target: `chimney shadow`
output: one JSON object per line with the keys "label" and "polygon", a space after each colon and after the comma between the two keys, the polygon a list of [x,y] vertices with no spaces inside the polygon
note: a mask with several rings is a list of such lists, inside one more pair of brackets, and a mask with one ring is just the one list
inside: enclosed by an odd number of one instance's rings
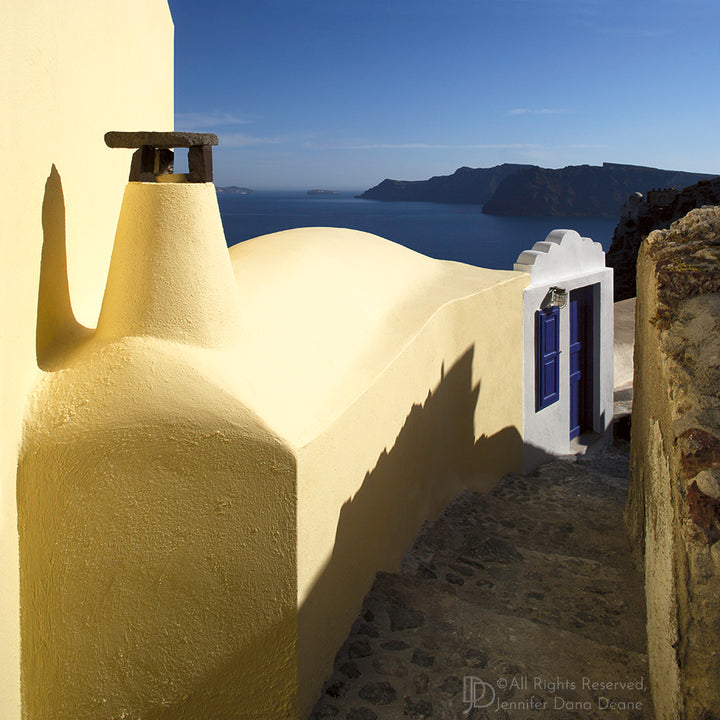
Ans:
{"label": "chimney shadow", "polygon": [[38,296],[36,334],[36,359],[39,368],[46,371],[58,369],[69,352],[81,342],[91,336],[93,331],[78,322],[72,308],[68,275],[65,202],[61,177],[54,163],[46,182],[42,206],[42,218],[43,240]]}

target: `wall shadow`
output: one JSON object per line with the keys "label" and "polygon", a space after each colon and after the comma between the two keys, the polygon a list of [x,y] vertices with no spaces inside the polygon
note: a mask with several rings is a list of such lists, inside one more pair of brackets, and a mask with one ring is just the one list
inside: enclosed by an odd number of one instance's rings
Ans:
{"label": "wall shadow", "polygon": [[54,163],[46,182],[42,208],[42,218],[43,240],[38,297],[36,333],[36,358],[39,369],[50,371],[58,368],[62,357],[77,344],[91,335],[92,331],[78,322],[73,312],[69,288],[66,233],[66,211],[61,177]]}
{"label": "wall shadow", "polygon": [[[396,571],[423,522],[436,517],[452,499],[465,489],[489,490],[504,473],[520,470],[523,448],[521,435],[517,427],[506,427],[491,435],[475,439],[475,417],[481,384],[472,385],[474,347],[470,347],[443,377],[422,405],[413,405],[390,451],[383,451],[373,469],[366,474],[359,490],[341,509],[331,556],[298,612],[298,676],[301,698],[312,688],[314,704],[320,691],[318,672],[329,673],[335,654],[345,638],[378,571]],[[330,651],[318,640],[324,636],[326,645],[333,643],[332,657],[323,656]]]}

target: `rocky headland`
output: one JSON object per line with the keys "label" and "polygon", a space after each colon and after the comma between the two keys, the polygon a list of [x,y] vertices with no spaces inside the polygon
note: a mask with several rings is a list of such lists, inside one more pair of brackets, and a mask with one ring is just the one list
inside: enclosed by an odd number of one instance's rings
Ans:
{"label": "rocky headland", "polygon": [[482,204],[484,213],[495,215],[523,216],[608,217],[618,216],[628,195],[636,191],[646,192],[652,188],[672,186],[681,189],[704,179],[711,179],[712,175],[658,169],[640,166],[605,163],[601,166],[581,165],[549,170],[538,166],[505,164],[489,168],[461,168],[451,175],[434,177],[423,181],[401,181],[387,179],[357,197],[389,201],[419,201]]}
{"label": "rocky headland", "polygon": [[639,191],[632,194],[622,208],[620,220],[615,230],[606,261],[609,266],[614,268],[614,289],[616,302],[636,295],[636,268],[638,253],[641,243],[653,230],[669,228],[673,222],[687,215],[691,210],[708,205],[720,205],[720,176],[709,180],[703,180],[680,191],[674,188],[650,191],[644,197]]}
{"label": "rocky headland", "polygon": [[530,165],[504,164],[488,168],[477,168],[461,167],[451,175],[433,177],[427,180],[410,181],[386,179],[376,186],[356,197],[361,198],[388,201],[418,201],[448,203],[483,204],[489,200],[502,182],[507,178],[531,167]]}

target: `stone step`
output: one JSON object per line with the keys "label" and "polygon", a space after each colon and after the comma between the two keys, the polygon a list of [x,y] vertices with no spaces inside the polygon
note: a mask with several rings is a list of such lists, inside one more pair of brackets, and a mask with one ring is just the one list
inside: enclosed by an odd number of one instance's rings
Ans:
{"label": "stone step", "polygon": [[625,491],[610,498],[599,496],[598,487],[553,483],[546,477],[525,478],[507,475],[491,493],[464,493],[453,501],[433,525],[418,535],[409,554],[427,562],[438,552],[449,552],[481,560],[487,556],[493,557],[495,545],[500,541],[512,548],[527,547],[549,553],[583,557],[624,570],[630,569],[629,545],[621,524]]}
{"label": "stone step", "polygon": [[396,574],[379,573],[347,640],[336,659],[335,670],[313,712],[312,720],[335,717],[351,720],[386,720],[404,718],[492,718],[504,720],[595,718],[628,720],[653,717],[648,684],[642,575],[634,568],[621,518],[626,494],[627,452],[613,447],[591,452],[576,461],[555,460],[526,477],[508,474],[491,493],[463,493],[432,523],[425,524]]}
{"label": "stone step", "polygon": [[[418,593],[446,593],[500,614],[512,614],[540,624],[568,629],[593,641],[624,646],[638,653],[645,652],[645,620],[642,603],[642,579],[635,573],[629,575],[609,566],[585,558],[545,553],[520,547],[516,549],[520,559],[502,563],[485,562],[480,564],[470,558],[436,557],[429,563],[420,564],[413,575],[407,575],[408,581],[417,583]],[[617,586],[626,586],[623,593],[616,593]]]}
{"label": "stone step", "polygon": [[[458,718],[579,718],[607,717],[638,718],[652,717],[648,710],[646,655],[609,643],[594,642],[577,633],[510,614],[498,613],[449,593],[426,594],[410,585],[398,583],[397,576],[380,574],[364,605],[363,613],[337,657],[336,670],[312,718],[333,717],[378,720],[407,717]],[[475,707],[467,716],[462,713],[470,708],[462,699],[472,677],[487,683],[495,701],[488,707]],[[631,706],[628,712],[608,713],[610,701]],[[605,689],[609,683],[619,687]]]}

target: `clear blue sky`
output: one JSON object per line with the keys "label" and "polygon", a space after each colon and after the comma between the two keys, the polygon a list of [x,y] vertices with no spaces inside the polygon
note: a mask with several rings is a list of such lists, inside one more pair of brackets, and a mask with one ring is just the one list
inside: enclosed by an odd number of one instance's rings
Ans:
{"label": "clear blue sky", "polygon": [[414,180],[453,172],[459,166],[486,167],[505,162],[534,163],[544,167],[615,162],[720,174],[720,2],[714,0],[238,0],[168,0],[175,24],[175,129],[216,132],[221,140],[214,153],[216,185],[238,184],[257,189],[288,188],[366,189],[387,177]]}

